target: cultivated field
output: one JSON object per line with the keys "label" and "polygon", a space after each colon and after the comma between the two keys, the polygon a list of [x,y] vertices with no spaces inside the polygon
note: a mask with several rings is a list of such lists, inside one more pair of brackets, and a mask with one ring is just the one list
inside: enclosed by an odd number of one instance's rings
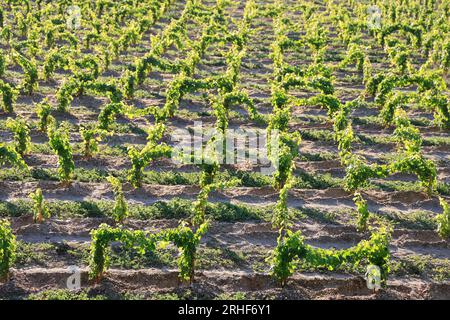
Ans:
{"label": "cultivated field", "polygon": [[[83,0],[66,1],[0,0],[0,299],[450,299],[450,113],[448,83],[450,63],[450,5],[449,1],[231,0],[145,0],[141,1]],[[204,162],[195,155],[175,156],[177,132],[188,138],[199,124],[218,133],[204,141]],[[247,160],[236,157],[232,163],[219,160],[223,152],[210,147],[224,134],[239,129],[237,147],[247,146]],[[277,145],[260,143],[258,151],[244,138],[250,132],[266,137],[276,133]],[[267,164],[249,159],[264,148],[275,169],[267,175]]]}

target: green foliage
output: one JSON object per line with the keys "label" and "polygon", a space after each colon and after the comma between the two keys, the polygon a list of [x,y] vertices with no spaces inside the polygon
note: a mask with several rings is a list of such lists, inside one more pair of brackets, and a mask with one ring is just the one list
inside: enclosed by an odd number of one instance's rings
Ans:
{"label": "green foliage", "polygon": [[443,210],[442,214],[437,214],[436,219],[438,226],[438,233],[442,238],[446,238],[450,237],[450,207],[449,205],[443,198],[439,197],[440,204]]}
{"label": "green foliage", "polygon": [[279,281],[282,286],[286,286],[287,278],[293,274],[296,268],[295,263],[293,263],[298,257],[302,257],[306,255],[306,250],[303,238],[300,231],[296,232],[293,232],[287,229],[285,235],[280,234],[277,241],[277,247],[273,251],[269,261],[272,265],[272,275]]}
{"label": "green foliage", "polygon": [[394,121],[396,125],[396,128],[394,132],[394,138],[403,148],[407,152],[414,153],[419,152],[422,144],[422,138],[419,130],[413,126],[411,124],[407,116],[405,111],[401,109],[397,109],[394,116]]}
{"label": "green foliage", "polygon": [[359,192],[355,192],[353,200],[356,204],[359,215],[357,225],[357,229],[360,231],[365,231],[367,228],[367,221],[369,217],[370,213],[369,212],[367,203]]}
{"label": "green foliage", "polygon": [[113,211],[113,219],[117,222],[121,223],[128,215],[128,206],[122,190],[122,185],[119,179],[116,178],[110,175],[107,179],[108,181],[111,185],[112,186],[115,198],[115,205]]}
{"label": "green foliage", "polygon": [[288,127],[288,125],[290,117],[290,107],[288,106],[284,108],[275,108],[270,116],[269,120],[268,129],[268,135],[270,135],[273,131],[274,130],[285,131]]}
{"label": "green foliage", "polygon": [[80,93],[82,90],[82,86],[80,82],[76,79],[74,78],[67,78],[62,85],[58,90],[56,94],[56,98],[58,102],[58,106],[57,107],[58,111],[65,112],[67,112],[75,94]]}
{"label": "green foliage", "polygon": [[20,169],[28,170],[28,166],[27,165],[20,154],[16,151],[14,146],[6,145],[4,143],[0,143],[0,166],[2,166],[6,164],[16,167]]}
{"label": "green foliage", "polygon": [[386,101],[380,113],[381,118],[382,118],[384,123],[387,125],[391,124],[393,122],[395,113],[398,108],[403,106],[409,101],[410,97],[408,94],[398,93],[399,92],[392,93],[388,94]]}
{"label": "green foliage", "polygon": [[66,56],[69,52],[63,49],[53,49],[49,51],[49,52],[45,57],[45,59],[43,67],[43,77],[46,81],[47,80],[51,79],[53,75],[55,70],[58,68],[62,68],[66,69],[69,65],[69,60]]}
{"label": "green foliage", "polygon": [[403,75],[407,74],[410,69],[412,68],[409,61],[409,58],[411,54],[410,50],[408,50],[406,46],[402,44],[397,44],[390,47],[387,50],[387,51],[390,57],[392,65],[393,65],[395,72],[401,75]]}
{"label": "green foliage", "polygon": [[48,290],[44,290],[34,294],[30,294],[27,299],[30,300],[45,300],[54,301],[58,300],[67,301],[73,300],[78,301],[107,300],[107,297],[102,295],[91,296],[87,294],[87,293],[83,291],[79,292],[75,292],[68,289],[52,289]]}
{"label": "green foliage", "polygon": [[380,105],[384,104],[386,100],[388,95],[393,91],[395,87],[400,86],[402,85],[405,80],[404,78],[394,74],[389,74],[384,77],[384,78],[378,85],[377,89],[377,93],[374,101]]}
{"label": "green foliage", "polygon": [[159,108],[153,111],[155,118],[158,122],[163,121],[173,116],[178,109],[181,100],[184,95],[191,92],[204,88],[208,88],[210,86],[208,81],[204,81],[191,78],[187,76],[183,73],[181,73],[174,77],[174,78],[166,91],[166,101],[164,107],[160,110]]}
{"label": "green foliage", "polygon": [[[370,95],[371,96],[375,96],[377,92],[378,88],[380,84],[386,77],[387,76],[382,73],[378,73],[374,74],[371,74],[369,77],[369,74],[365,75],[365,80],[366,94]],[[369,69],[365,71],[369,72]]]}
{"label": "green foliage", "polygon": [[27,122],[22,118],[18,117],[15,120],[8,118],[6,123],[6,127],[13,133],[15,146],[16,151],[22,156],[29,152],[31,144],[30,131]]}
{"label": "green foliage", "polygon": [[139,230],[133,231],[121,228],[112,228],[103,223],[98,229],[91,231],[92,238],[90,251],[89,274],[90,278],[100,281],[109,265],[109,245],[113,242],[121,242],[125,247],[135,249],[138,253],[143,254],[154,251],[158,248],[164,248],[170,241],[179,248],[180,254],[178,261],[180,272],[180,278],[183,280],[188,280],[192,282],[194,278],[195,264],[197,248],[201,239],[208,229],[210,223],[206,222],[193,231],[184,222],[177,228],[164,230],[158,233],[153,234],[148,232]]}
{"label": "green foliage", "polygon": [[135,75],[132,71],[128,70],[127,69],[124,73],[123,77],[121,78],[122,86],[122,90],[124,93],[125,98],[129,99],[133,97],[135,92],[136,87],[136,83],[137,81]]}
{"label": "green foliage", "polygon": [[358,71],[359,72],[363,72],[366,55],[363,48],[361,46],[354,43],[351,43],[348,47],[347,52],[344,59],[343,59],[339,65],[340,68],[343,68],[348,65],[354,62]]}
{"label": "green foliage", "polygon": [[272,226],[281,230],[286,229],[291,226],[292,222],[291,221],[292,217],[289,211],[288,206],[288,195],[289,191],[292,187],[292,170],[288,179],[287,183],[284,184],[280,191],[279,198],[275,207],[272,217]]}
{"label": "green foliage", "polygon": [[102,109],[98,117],[98,125],[99,129],[106,130],[108,130],[110,125],[114,122],[117,116],[117,115],[124,114],[125,106],[123,103],[109,103]]}
{"label": "green foliage", "polygon": [[93,80],[97,79],[100,73],[100,66],[101,64],[97,57],[93,55],[87,54],[82,57],[81,59],[73,61],[72,70],[76,78],[81,82],[93,81]]}
{"label": "green foliage", "polygon": [[368,83],[371,81],[373,73],[373,67],[371,62],[368,56],[365,56],[364,62],[363,65],[363,84],[366,85],[366,90],[370,92],[370,88],[367,87]]}
{"label": "green foliage", "polygon": [[5,73],[6,67],[6,60],[5,56],[3,52],[4,51],[0,49],[0,77],[3,77]]}
{"label": "green foliage", "polygon": [[88,89],[86,90],[91,90],[94,94],[102,96],[106,96],[110,99],[112,103],[117,103],[121,102],[123,98],[123,94],[120,88],[116,85],[115,81],[108,82],[104,82],[99,80],[95,81],[83,81],[83,88]]}
{"label": "green foliage", "polygon": [[38,88],[38,70],[35,62],[28,59],[20,53],[15,50],[12,54],[13,60],[23,69],[25,76],[24,82],[22,86],[26,93],[31,94]]}
{"label": "green foliage", "polygon": [[165,231],[165,240],[173,242],[180,250],[180,256],[178,259],[178,264],[180,272],[180,278],[191,283],[193,282],[194,278],[196,255],[197,249],[203,236],[207,231],[209,227],[209,222],[204,222],[194,231],[185,224],[183,223],[176,229]]}
{"label": "green foliage", "polygon": [[415,40],[415,44],[418,48],[421,47],[422,43],[422,38],[423,30],[421,27],[417,26],[412,26],[400,23],[396,23],[394,24],[388,25],[383,28],[379,35],[379,41],[382,46],[384,46],[386,38],[392,34],[398,31],[402,31],[402,32],[411,34],[414,38]]}
{"label": "green foliage", "polygon": [[0,280],[7,280],[9,274],[9,270],[15,261],[17,244],[16,243],[16,238],[12,232],[10,224],[7,220],[0,220]]}
{"label": "green foliage", "polygon": [[143,231],[132,231],[121,228],[112,228],[105,224],[101,224],[98,229],[91,231],[91,241],[89,267],[89,277],[97,282],[101,280],[105,272],[109,265],[109,245],[113,242],[120,242],[128,248],[137,248],[139,253],[143,254],[147,251],[154,251],[156,248],[156,241],[158,237],[157,235],[149,234]]}
{"label": "green foliage", "polygon": [[95,80],[98,75],[98,67],[95,63],[92,71],[91,69],[92,74],[85,74],[84,71],[80,71],[80,75],[68,78],[59,89],[56,96],[58,103],[58,111],[67,112],[72,100],[76,96],[82,95],[87,90],[97,95],[106,96],[115,104],[120,102],[123,98],[122,91],[113,83],[108,83],[96,80]]}
{"label": "green foliage", "polygon": [[101,140],[102,139],[102,135],[104,135],[103,131],[96,128],[92,126],[86,125],[80,127],[80,135],[82,139],[83,151],[83,153],[84,157],[88,158],[92,157],[94,153],[98,152],[98,144]]}
{"label": "green foliage", "polygon": [[306,103],[306,104],[311,105],[318,105],[318,106],[327,108],[327,114],[330,119],[332,119],[335,114],[335,113],[339,111],[341,107],[341,104],[339,100],[334,96],[330,94],[318,94],[313,97],[309,98]]}
{"label": "green foliage", "polygon": [[49,145],[58,156],[58,173],[60,180],[66,184],[70,183],[74,172],[75,167],[72,155],[72,148],[70,144],[69,137],[69,131],[67,123],[62,123],[58,128],[55,124],[49,127],[47,132],[49,140]]}
{"label": "green foliage", "polygon": [[450,129],[450,103],[448,98],[443,93],[437,92],[430,90],[423,94],[420,101],[426,109],[430,110],[434,110],[434,121],[440,128],[445,129]]}
{"label": "green foliage", "polygon": [[315,248],[305,243],[300,231],[294,232],[287,230],[285,234],[280,234],[277,246],[273,251],[269,260],[272,265],[272,275],[284,286],[289,276],[292,275],[296,268],[296,263],[303,260],[315,267],[326,268],[329,270],[333,270],[340,266],[347,264],[358,265],[364,262],[370,264],[380,267],[382,280],[385,285],[389,271],[389,265],[390,253],[389,249],[390,233],[387,229],[384,228],[372,233],[370,240],[363,240],[355,246],[347,249],[340,250]]}
{"label": "green foliage", "polygon": [[143,172],[146,166],[152,161],[158,158],[165,157],[170,157],[172,148],[164,143],[156,145],[153,143],[149,143],[140,151],[133,147],[129,148],[128,153],[128,157],[130,158],[132,165],[127,179],[131,182],[134,187],[140,187],[142,183]]}
{"label": "green foliage", "polygon": [[[53,213],[68,212],[90,216],[111,216],[120,223],[128,216],[137,217],[192,218],[191,223],[155,234],[101,226],[93,235],[90,266],[92,277],[99,279],[107,267],[109,246],[115,240],[141,252],[156,250],[168,242],[174,243],[180,250],[179,268],[181,279],[193,280],[198,243],[206,231],[209,216],[221,220],[260,217],[254,213],[222,202],[209,204],[210,192],[238,185],[251,187],[273,185],[280,194],[276,205],[265,209],[263,218],[281,231],[272,260],[274,275],[284,284],[300,259],[316,267],[331,269],[363,261],[379,265],[387,276],[388,236],[383,230],[373,233],[371,239],[346,250],[325,250],[306,245],[300,233],[289,231],[295,209],[288,208],[289,191],[294,187],[321,189],[342,186],[351,193],[359,214],[357,226],[360,231],[367,230],[370,215],[367,202],[359,192],[377,178],[375,187],[385,190],[417,190],[418,182],[387,180],[383,179],[397,173],[415,174],[429,193],[448,194],[448,184],[437,181],[437,166],[427,158],[422,146],[445,146],[449,140],[445,135],[450,127],[449,101],[446,80],[450,63],[448,31],[449,5],[443,1],[403,1],[363,3],[351,0],[342,5],[335,1],[287,3],[279,0],[267,5],[247,0],[242,18],[236,19],[227,12],[230,0],[217,0],[213,5],[197,0],[185,0],[183,11],[175,17],[169,14],[164,30],[150,37],[150,48],[148,52],[139,44],[176,0],[115,1],[105,0],[80,2],[83,13],[81,30],[66,30],[65,11],[73,1],[8,0],[0,9],[0,77],[17,75],[17,68],[7,70],[12,62],[20,66],[24,79],[19,88],[30,95],[38,89],[37,61],[46,84],[39,94],[53,97],[51,92],[55,70],[67,71],[56,94],[56,110],[67,112],[74,98],[86,94],[109,98],[98,118],[98,124],[80,127],[83,156],[90,157],[98,151],[100,139],[112,129],[143,133],[141,126],[115,123],[119,115],[153,121],[157,124],[148,130],[148,142],[145,148],[102,145],[110,156],[128,153],[132,170],[116,170],[108,180],[113,188],[115,201],[46,203],[39,188],[32,195],[36,222],[45,219],[47,205]],[[166,130],[165,123],[177,114],[181,103],[190,92],[198,99],[213,96],[210,110],[204,113],[215,115],[217,132],[226,132],[236,107],[247,107],[250,120],[266,124],[269,135],[279,130],[280,146],[276,151],[268,144],[270,160],[278,167],[273,177],[259,176],[253,172],[221,171],[217,155],[207,155],[199,167],[201,172],[144,171],[154,159],[170,155],[172,149],[161,141]],[[251,96],[240,88],[240,73],[243,66],[249,71],[265,58],[246,59],[247,46],[256,16],[271,19],[274,37],[270,48],[262,48],[263,52],[272,51],[273,73],[269,81],[273,111],[266,117],[256,111],[256,102],[266,109],[264,96],[252,99],[255,93],[264,91],[263,74],[258,75]],[[57,127],[49,102],[45,101],[36,106],[39,131],[48,132],[49,144],[58,156],[58,178],[67,183],[74,177],[77,181],[104,182],[109,173],[105,170],[74,168],[68,128]],[[6,126],[14,132],[14,144],[0,143],[0,164],[10,166],[0,172],[3,178],[20,181],[57,180],[56,170],[37,168],[28,173],[16,172],[16,167],[28,168],[22,157],[30,148],[29,129],[24,120],[7,121]],[[144,183],[199,185],[201,189],[195,202],[191,200],[160,202],[150,206],[127,204],[121,187],[127,179],[136,187]],[[164,96],[164,106],[154,105],[144,108],[125,105],[123,99],[131,99],[154,70],[173,75]],[[336,160],[338,156],[346,170],[345,179],[295,169],[296,160]],[[325,157],[306,153],[299,158],[300,133],[296,131],[312,118],[314,123],[301,135],[314,141],[336,143],[338,155]],[[375,98],[375,103],[358,101],[340,102],[358,93],[360,88],[348,88],[339,68],[355,65],[357,74],[343,75],[347,79],[357,79],[362,75],[367,94]],[[384,155],[377,163],[369,162],[363,155],[366,144],[397,143],[397,155]],[[11,114],[18,92],[14,80],[0,81],[3,111]],[[407,109],[434,112],[434,123],[441,131],[438,136],[423,137],[416,123],[429,129],[432,124],[427,117],[408,119]],[[449,205],[440,198],[443,213],[437,216],[438,231],[442,237],[449,237]],[[312,105],[326,108],[333,132],[320,114],[298,116],[298,105]],[[383,13],[382,26],[370,26],[367,20],[371,4],[381,5]],[[364,134],[351,123],[358,125],[385,125],[388,137]],[[31,211],[31,201],[24,205],[1,205],[1,212],[24,214]],[[130,47],[135,58],[119,78],[108,82],[123,66],[122,59]],[[217,47],[226,64],[213,54],[213,60],[207,59],[208,68],[202,68],[204,55]],[[373,111],[373,104],[381,109],[380,116],[358,117],[367,110],[351,110],[364,106]],[[180,52],[184,58],[175,60],[165,57],[174,50]],[[48,147],[39,144],[32,147],[39,153],[48,153]],[[213,76],[203,77],[213,64],[219,67]],[[190,25],[197,26],[197,37],[191,38]],[[381,46],[374,46],[370,37],[376,38]],[[152,95],[145,87],[139,95]],[[439,158],[439,166],[445,165],[445,161]],[[188,117],[197,113],[187,110]],[[323,131],[314,125],[326,126]],[[342,55],[342,45],[348,50]],[[392,67],[385,71],[387,62]]]}
{"label": "green foliage", "polygon": [[30,193],[29,197],[32,199],[33,203],[33,218],[35,223],[41,223],[46,219],[50,218],[50,212],[46,203],[43,196],[42,192],[43,191],[39,188],[38,187],[34,193]]}
{"label": "green foliage", "polygon": [[437,170],[435,165],[432,160],[427,159],[419,152],[404,152],[406,153],[399,154],[398,158],[390,165],[391,172],[400,172],[410,174],[415,174],[419,179],[422,185],[428,193],[428,194],[432,194],[436,189],[437,183]]}
{"label": "green foliage", "polygon": [[48,102],[48,100],[45,100],[40,103],[36,105],[36,113],[39,119],[38,126],[38,127],[41,132],[46,132],[48,128],[49,123],[51,120],[51,114],[52,108],[51,106]]}
{"label": "green foliage", "polygon": [[11,113],[13,112],[13,105],[17,97],[17,92],[9,84],[0,79],[0,90],[2,98],[2,108],[4,112]]}
{"label": "green foliage", "polygon": [[362,159],[357,156],[351,156],[348,160],[344,182],[344,186],[346,190],[351,191],[355,191],[365,187],[369,183],[369,179],[374,178],[381,178],[386,177],[389,173],[389,169],[386,165],[372,164],[368,165]]}
{"label": "green foliage", "polygon": [[204,148],[200,159],[193,159],[199,162],[199,166],[201,170],[199,181],[199,183],[201,190],[197,197],[197,200],[194,202],[192,212],[193,212],[192,223],[194,226],[198,226],[204,223],[206,219],[206,210],[207,210],[209,194],[213,191],[218,190],[222,190],[225,188],[234,186],[238,184],[239,180],[234,178],[224,181],[218,181],[217,178],[219,171],[219,156],[222,151],[220,146],[216,149],[215,143],[216,143],[215,136],[208,141],[208,142]]}
{"label": "green foliage", "polygon": [[342,105],[339,111],[335,114],[334,119],[333,127],[335,132],[334,137],[335,140],[338,144],[339,155],[341,158],[341,163],[345,164],[351,155],[351,148],[352,144],[355,139],[353,130],[352,125],[348,118],[350,110],[347,104],[343,106]]}
{"label": "green foliage", "polygon": [[274,175],[274,180],[273,184],[276,189],[282,189],[287,182],[291,177],[292,173],[295,168],[294,160],[299,154],[299,146],[301,142],[301,135],[297,132],[291,135],[287,134],[280,134],[280,139],[277,153],[271,153],[270,157],[273,163],[278,164],[278,168]]}

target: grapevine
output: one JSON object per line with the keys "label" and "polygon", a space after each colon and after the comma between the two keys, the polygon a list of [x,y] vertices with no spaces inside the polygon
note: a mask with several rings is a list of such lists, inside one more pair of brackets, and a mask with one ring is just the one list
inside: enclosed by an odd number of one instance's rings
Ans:
{"label": "grapevine", "polygon": [[8,278],[9,271],[15,260],[16,256],[16,247],[17,249],[16,238],[12,232],[11,227],[9,222],[5,220],[0,220],[0,280],[4,280]]}
{"label": "grapevine", "polygon": [[35,223],[41,223],[46,219],[50,218],[50,213],[47,205],[42,193],[42,190],[38,187],[34,193],[30,193],[29,197],[32,199],[33,203],[33,218]]}
{"label": "grapevine", "polygon": [[65,184],[69,184],[72,179],[75,167],[72,155],[72,148],[69,141],[69,132],[68,128],[67,123],[63,123],[58,128],[55,123],[54,125],[49,127],[47,132],[49,140],[49,145],[58,156],[58,172],[60,180]]}

